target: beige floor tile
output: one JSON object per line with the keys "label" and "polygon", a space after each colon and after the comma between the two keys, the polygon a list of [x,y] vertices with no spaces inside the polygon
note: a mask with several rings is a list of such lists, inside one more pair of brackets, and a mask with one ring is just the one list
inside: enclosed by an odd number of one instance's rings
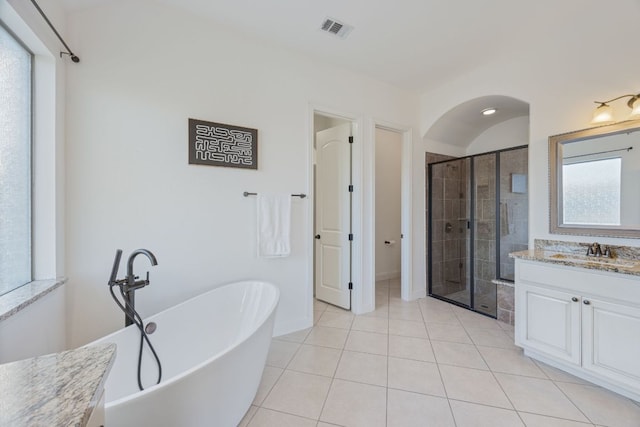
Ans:
{"label": "beige floor tile", "polygon": [[384,334],[380,334],[360,331],[350,331],[345,347],[346,350],[368,353],[383,355],[388,355],[388,336]]}
{"label": "beige floor tile", "polygon": [[329,304],[327,304],[327,306],[326,311],[338,313],[347,314],[353,314],[351,311],[337,306]]}
{"label": "beige floor tile", "polygon": [[548,365],[542,362],[534,360],[534,362],[549,378],[555,382],[566,382],[587,385],[592,384],[566,372],[556,368]]}
{"label": "beige floor tile", "polygon": [[417,305],[415,307],[400,307],[390,304],[389,309],[389,319],[395,319],[412,321],[423,322],[422,314],[420,310]]}
{"label": "beige floor tile", "polygon": [[438,367],[435,363],[426,362],[404,359],[390,357],[388,364],[388,387],[401,390],[437,396],[446,397],[445,391],[443,386]]}
{"label": "beige floor tile", "polygon": [[320,311],[316,310],[314,310],[314,326],[317,325],[317,324],[320,319],[320,318],[324,312],[324,310]]}
{"label": "beige floor tile", "polygon": [[305,329],[288,334],[275,337],[277,340],[284,341],[300,343],[304,342],[304,341],[310,332],[312,328],[308,328],[306,329]]}
{"label": "beige floor tile", "polygon": [[352,427],[385,427],[386,423],[386,388],[370,385],[335,379],[330,390],[320,417],[321,421]]}
{"label": "beige floor tile", "polygon": [[328,347],[341,349],[344,347],[349,331],[343,329],[323,327],[321,326],[314,326],[305,340],[305,344],[315,345]]}
{"label": "beige floor tile", "polygon": [[238,425],[238,427],[247,427],[249,423],[257,411],[259,407],[252,405],[244,416],[243,418]]}
{"label": "beige floor tile", "polygon": [[421,427],[425,426],[444,427],[455,427],[448,401],[443,398],[390,389],[388,392],[387,413],[387,427]]}
{"label": "beige floor tile", "polygon": [[422,298],[418,300],[419,305],[424,309],[429,310],[449,311],[452,312],[452,304],[437,299],[432,297],[425,297],[427,298]]}
{"label": "beige floor tile", "polygon": [[253,406],[254,405],[260,406],[282,373],[284,369],[269,366],[265,366],[259,387],[253,402]]}
{"label": "beige floor tile", "polygon": [[515,411],[461,401],[451,400],[450,402],[456,423],[456,427],[525,427],[525,425]]}
{"label": "beige floor tile", "polygon": [[255,415],[249,424],[249,427],[316,427],[316,422],[317,421],[263,408],[260,408]]}
{"label": "beige floor tile", "polygon": [[454,342],[466,344],[473,344],[465,329],[459,324],[453,324],[433,323],[427,321],[426,324],[428,335],[431,340]]}
{"label": "beige floor tile", "polygon": [[590,386],[567,383],[558,383],[557,385],[582,412],[588,417],[591,422],[608,426],[625,427],[636,427],[640,426],[640,408],[629,399],[597,386]]}
{"label": "beige floor tile", "polygon": [[423,315],[425,323],[429,324],[432,323],[438,323],[454,325],[461,326],[461,323],[458,318],[453,311],[449,310],[446,311],[442,310],[432,310],[423,310]]}
{"label": "beige floor tile", "polygon": [[435,357],[429,340],[418,338],[393,335],[389,335],[389,356],[408,359],[432,362],[436,362]]}
{"label": "beige floor tile", "polygon": [[388,325],[389,323],[387,318],[375,317],[367,317],[357,316],[354,320],[351,329],[354,330],[364,331],[384,334],[388,334]]}
{"label": "beige floor tile", "polygon": [[345,350],[342,355],[334,378],[336,378],[386,387],[387,385],[387,356],[365,353],[347,351]]}
{"label": "beige floor tile", "polygon": [[331,379],[325,377],[286,370],[280,377],[263,403],[262,407],[300,416],[313,419],[318,419],[331,384]]}
{"label": "beige floor tile", "polygon": [[388,319],[388,306],[384,305],[379,306],[377,300],[376,302],[376,309],[373,311],[363,314],[357,316],[357,318],[372,317],[382,318],[386,320]]}
{"label": "beige floor tile", "polygon": [[522,412],[519,412],[520,417],[525,423],[526,427],[587,427],[594,425],[590,423],[585,423],[557,418],[549,417],[541,415]]}
{"label": "beige floor tile", "polygon": [[450,399],[454,399],[486,405],[509,409],[514,409],[491,372],[446,365],[440,365],[439,367],[447,395]]}
{"label": "beige floor tile", "polygon": [[556,386],[553,382],[549,380],[505,374],[497,373],[495,375],[507,395],[513,404],[516,410],[572,420],[584,422],[589,422],[583,414]]}
{"label": "beige floor tile", "polygon": [[526,357],[521,349],[514,350],[492,347],[477,346],[478,350],[488,365],[490,370],[497,372],[534,377],[546,379],[547,377],[542,371],[530,358]]}
{"label": "beige floor tile", "polygon": [[509,336],[506,332],[501,329],[485,329],[466,327],[466,331],[476,345],[478,345],[511,349],[517,349],[514,342],[513,338]]}
{"label": "beige floor tile", "polygon": [[266,365],[281,368],[285,368],[292,358],[300,346],[301,344],[282,341],[276,339],[272,339],[266,363]]}
{"label": "beige floor tile", "polygon": [[332,377],[334,375],[342,350],[338,349],[303,344],[289,364],[287,368],[296,371]]}
{"label": "beige floor tile", "polygon": [[389,334],[396,335],[427,339],[428,337],[426,329],[424,323],[415,321],[394,319],[389,318]]}
{"label": "beige floor tile", "polygon": [[453,343],[441,341],[431,341],[435,356],[438,363],[478,369],[488,369],[487,365],[474,345],[457,343]]}
{"label": "beige floor tile", "polygon": [[489,329],[502,331],[502,329],[499,325],[500,322],[496,320],[486,316],[478,314],[468,310],[464,310],[464,312],[459,311],[455,312],[463,326],[466,328],[485,329]]}
{"label": "beige floor tile", "polygon": [[337,328],[346,329],[350,329],[352,323],[355,316],[349,312],[345,313],[341,312],[337,312],[327,309],[322,315],[319,320],[317,324],[320,326]]}
{"label": "beige floor tile", "polygon": [[315,299],[314,298],[313,304],[313,308],[314,310],[323,311],[328,307],[328,304],[322,301]]}
{"label": "beige floor tile", "polygon": [[318,422],[317,427],[344,427],[337,424],[328,423],[322,422]]}

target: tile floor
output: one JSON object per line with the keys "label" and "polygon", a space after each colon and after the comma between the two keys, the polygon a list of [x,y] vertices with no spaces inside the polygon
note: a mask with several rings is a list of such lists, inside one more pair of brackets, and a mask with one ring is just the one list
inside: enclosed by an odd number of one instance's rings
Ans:
{"label": "tile floor", "polygon": [[513,327],[432,298],[409,302],[400,300],[400,283],[396,280],[376,283],[376,311],[362,316],[316,301],[313,328],[273,339],[261,384],[256,399],[239,426],[260,427],[336,427],[410,427],[414,426],[533,427],[640,426],[640,404],[523,356],[522,351],[513,345]]}

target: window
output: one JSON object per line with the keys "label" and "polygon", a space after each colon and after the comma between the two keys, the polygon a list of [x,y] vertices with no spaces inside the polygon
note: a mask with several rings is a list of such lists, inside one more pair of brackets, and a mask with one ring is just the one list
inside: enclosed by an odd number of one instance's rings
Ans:
{"label": "window", "polygon": [[622,158],[611,158],[563,165],[562,176],[564,224],[581,224],[620,225],[620,197]]}
{"label": "window", "polygon": [[31,232],[31,120],[32,54],[4,28],[0,24],[0,296],[32,280]]}

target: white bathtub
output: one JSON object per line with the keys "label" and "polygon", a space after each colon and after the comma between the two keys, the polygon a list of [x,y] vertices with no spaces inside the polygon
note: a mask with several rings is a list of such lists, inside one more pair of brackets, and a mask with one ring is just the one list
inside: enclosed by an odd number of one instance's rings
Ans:
{"label": "white bathtub", "polygon": [[157,330],[149,336],[161,361],[163,371],[161,384],[156,385],[157,367],[154,359],[146,344],[143,354],[142,382],[145,390],[140,392],[137,383],[137,364],[140,335],[135,325],[120,330],[91,344],[112,342],[118,345],[116,360],[106,382],[106,426],[122,427],[133,426],[195,426],[236,427],[253,401],[260,382],[272,336],[274,318],[280,291],[272,284],[255,281],[235,283],[220,287],[145,319],[145,324],[152,321],[157,324]]}

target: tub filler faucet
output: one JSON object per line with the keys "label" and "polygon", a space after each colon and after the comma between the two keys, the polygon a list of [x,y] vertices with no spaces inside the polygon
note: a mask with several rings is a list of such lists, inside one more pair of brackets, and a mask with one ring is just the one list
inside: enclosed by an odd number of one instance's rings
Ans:
{"label": "tub filler faucet", "polygon": [[122,249],[118,249],[116,253],[109,283],[111,287],[115,285],[120,286],[124,297],[126,306],[125,317],[125,327],[134,323],[132,319],[135,312],[135,291],[150,284],[149,276],[149,272],[146,273],[146,279],[142,280],[138,280],[139,276],[134,275],[133,269],[133,265],[136,257],[141,254],[146,256],[149,260],[152,266],[157,265],[157,260],[153,253],[146,249],[138,249],[132,252],[129,257],[127,263],[127,272],[124,279],[117,280],[116,278],[122,253]]}

